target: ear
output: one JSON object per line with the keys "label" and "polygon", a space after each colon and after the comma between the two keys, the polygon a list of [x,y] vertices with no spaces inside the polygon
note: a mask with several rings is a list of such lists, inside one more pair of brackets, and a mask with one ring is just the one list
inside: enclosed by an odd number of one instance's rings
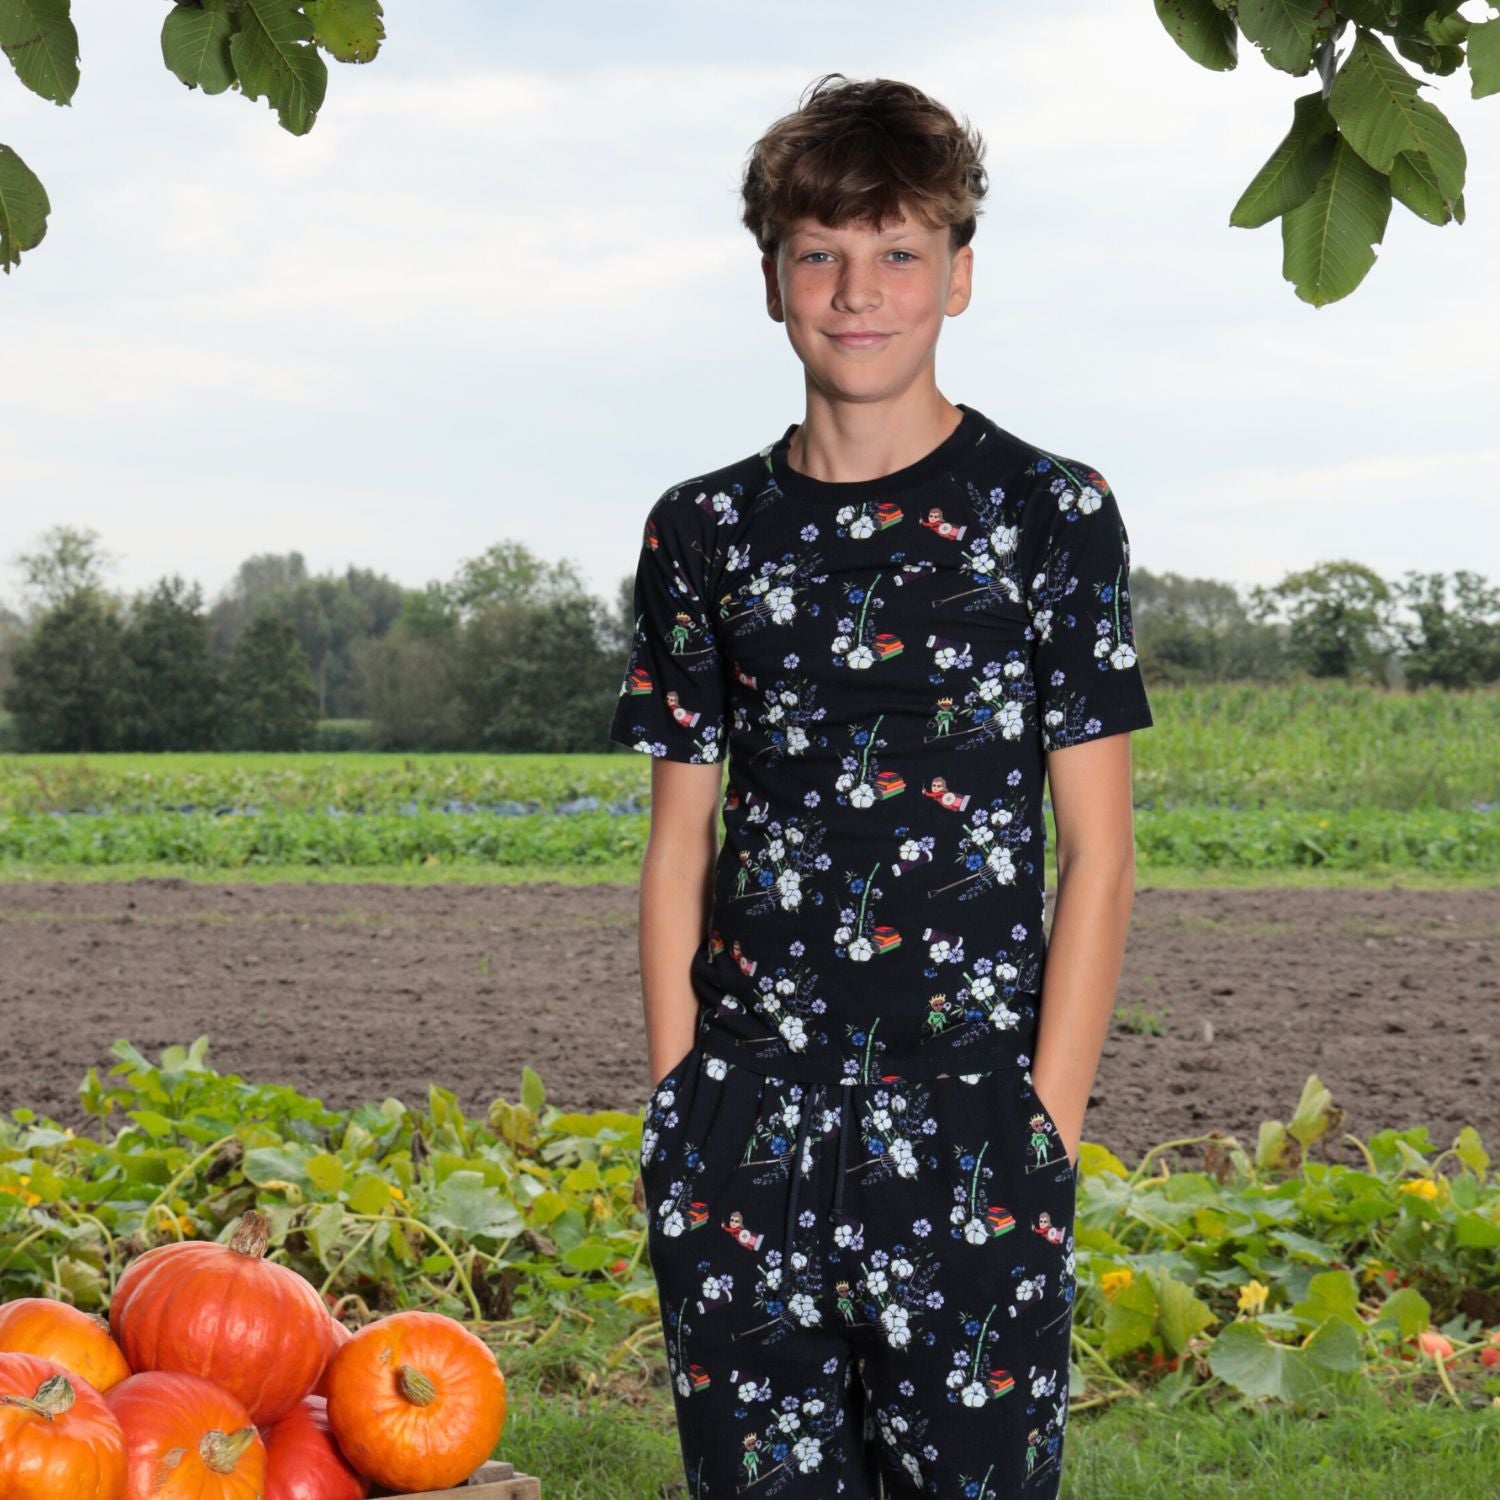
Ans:
{"label": "ear", "polygon": [[765,284],[766,300],[768,315],[775,321],[784,323],[784,315],[782,305],[776,255],[762,254],[761,263]]}
{"label": "ear", "polygon": [[969,304],[972,292],[973,252],[971,245],[965,245],[955,252],[951,262],[949,292],[944,313],[950,317],[961,313]]}

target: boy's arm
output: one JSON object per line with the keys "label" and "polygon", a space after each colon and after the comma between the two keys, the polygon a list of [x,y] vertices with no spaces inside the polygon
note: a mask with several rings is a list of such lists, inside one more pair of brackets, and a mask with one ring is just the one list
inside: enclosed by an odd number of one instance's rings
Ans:
{"label": "boy's arm", "polygon": [[660,757],[653,760],[650,830],[640,880],[639,945],[650,1085],[652,1089],[694,1046],[699,1004],[690,982],[690,966],[695,952],[705,938],[712,908],[714,870],[719,846],[717,825],[722,796],[723,764],[701,765]]}
{"label": "boy's arm", "polygon": [[1034,1088],[1056,1123],[1070,1157],[1076,1163],[1088,1099],[1112,1014],[1134,894],[1134,867],[1130,735],[1124,731],[1047,753],[1046,760],[1056,831],[1058,887],[1044,970],[1041,1022],[1031,1071]]}

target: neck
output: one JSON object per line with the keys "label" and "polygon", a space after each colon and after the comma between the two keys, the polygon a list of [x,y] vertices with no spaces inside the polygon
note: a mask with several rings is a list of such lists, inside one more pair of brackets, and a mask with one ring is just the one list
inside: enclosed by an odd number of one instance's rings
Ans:
{"label": "neck", "polygon": [[789,442],[787,457],[792,467],[809,477],[828,482],[856,482],[879,478],[911,465],[940,445],[958,426],[964,414],[932,385],[916,386],[888,400],[850,401],[832,398],[810,386],[807,392],[807,413]]}

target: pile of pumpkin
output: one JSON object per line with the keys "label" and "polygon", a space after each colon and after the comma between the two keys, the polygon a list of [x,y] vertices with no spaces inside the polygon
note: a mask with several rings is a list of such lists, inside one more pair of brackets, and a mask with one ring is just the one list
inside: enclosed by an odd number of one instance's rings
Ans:
{"label": "pile of pumpkin", "polygon": [[504,1424],[507,1388],[494,1354],[476,1335],[452,1318],[419,1310],[390,1313],[353,1333],[334,1317],[316,1288],[291,1268],[266,1259],[270,1222],[254,1209],[238,1220],[229,1242],[183,1241],[151,1247],[124,1268],[111,1301],[108,1322],[50,1298],[23,1298],[0,1306],[0,1496],[7,1500],[343,1500],[461,1485],[492,1453]]}

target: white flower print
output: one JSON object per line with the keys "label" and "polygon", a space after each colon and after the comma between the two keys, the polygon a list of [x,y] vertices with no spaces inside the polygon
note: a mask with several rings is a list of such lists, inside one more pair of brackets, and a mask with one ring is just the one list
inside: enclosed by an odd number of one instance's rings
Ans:
{"label": "white flower print", "polygon": [[793,1445],[792,1453],[800,1472],[807,1473],[814,1472],[822,1463],[822,1452],[820,1440],[811,1435],[804,1435]]}
{"label": "white flower print", "polygon": [[808,1294],[798,1292],[791,1297],[789,1303],[790,1312],[802,1327],[816,1327],[821,1321],[821,1315],[814,1299]]}
{"label": "white flower print", "polygon": [[881,1310],[880,1321],[886,1332],[887,1340],[891,1347],[898,1348],[906,1347],[911,1341],[911,1330],[909,1326],[909,1314],[906,1308],[896,1303],[890,1303]]}
{"label": "white flower print", "polygon": [[964,1405],[972,1408],[984,1406],[989,1398],[983,1382],[974,1381],[964,1386],[962,1390],[961,1397]]}
{"label": "white flower print", "polygon": [[848,955],[854,962],[862,962],[869,961],[874,955],[873,945],[868,938],[861,937],[849,943],[848,948]]}
{"label": "white flower print", "polygon": [[1111,666],[1117,670],[1125,670],[1136,665],[1137,657],[1135,649],[1129,642],[1121,641],[1115,645],[1114,649],[1110,653]]}
{"label": "white flower print", "polygon": [[869,646],[861,644],[848,652],[847,663],[851,669],[867,669],[874,665],[875,661],[874,653]]}
{"label": "white flower print", "polygon": [[775,624],[782,625],[789,624],[796,616],[796,608],[792,589],[787,587],[779,587],[770,591],[768,598],[772,619]]}
{"label": "white flower print", "polygon": [[874,789],[867,783],[862,783],[852,789],[849,794],[851,804],[858,808],[867,808],[873,806],[876,800]]}
{"label": "white flower print", "polygon": [[1100,508],[1103,498],[1099,490],[1091,485],[1084,485],[1077,498],[1077,510],[1084,515],[1091,514]]}

